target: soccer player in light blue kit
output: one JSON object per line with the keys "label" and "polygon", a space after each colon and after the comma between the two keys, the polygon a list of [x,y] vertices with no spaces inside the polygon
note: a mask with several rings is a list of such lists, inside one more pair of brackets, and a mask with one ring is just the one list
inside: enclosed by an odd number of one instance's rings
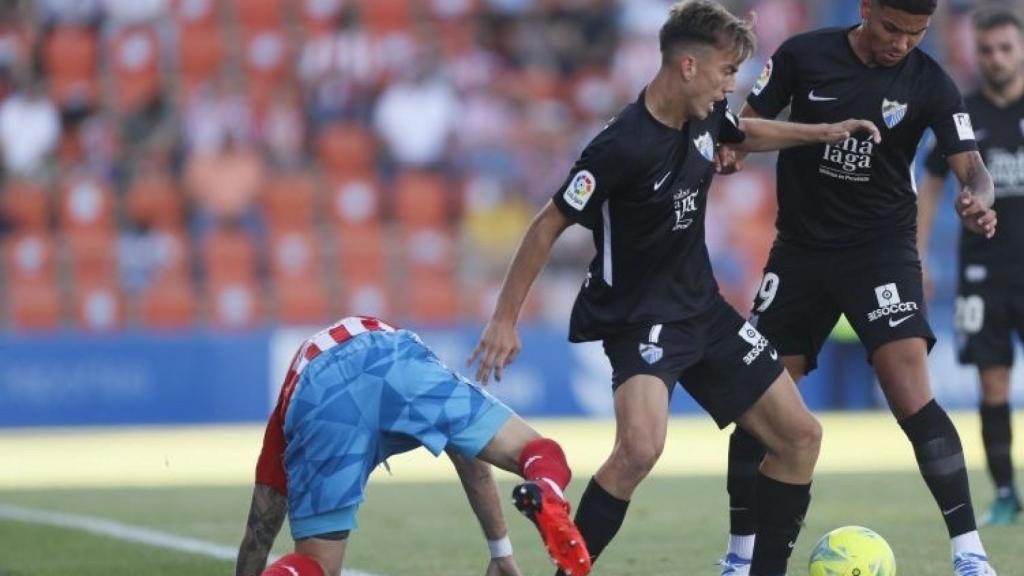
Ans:
{"label": "soccer player in light blue kit", "polygon": [[[452,458],[474,510],[489,541],[492,558],[487,576],[521,576],[512,556],[494,482],[486,462],[522,476],[527,480],[512,491],[516,507],[535,523],[554,563],[568,573],[586,576],[591,565],[584,541],[569,517],[569,506],[562,493],[572,476],[559,445],[537,433],[497,399],[445,366],[417,335],[368,317],[348,317],[305,340],[293,359],[267,427],[256,473],[256,484],[245,533],[236,564],[236,576],[333,576],[340,575],[349,532],[357,527],[356,516],[371,471],[390,456],[423,446],[436,455],[446,450]],[[264,568],[287,509],[296,551]]]}

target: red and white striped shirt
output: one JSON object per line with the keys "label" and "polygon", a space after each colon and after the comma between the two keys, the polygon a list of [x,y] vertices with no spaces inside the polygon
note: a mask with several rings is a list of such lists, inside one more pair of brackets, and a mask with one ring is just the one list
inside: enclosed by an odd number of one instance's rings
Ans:
{"label": "red and white striped shirt", "polygon": [[265,433],[263,445],[256,468],[256,483],[269,485],[283,495],[287,493],[287,481],[283,463],[285,441],[283,428],[287,409],[302,372],[311,361],[324,352],[346,342],[359,334],[375,331],[395,332],[395,328],[378,319],[370,317],[347,317],[315,334],[303,343],[293,358],[281,389],[276,406],[270,416]]}

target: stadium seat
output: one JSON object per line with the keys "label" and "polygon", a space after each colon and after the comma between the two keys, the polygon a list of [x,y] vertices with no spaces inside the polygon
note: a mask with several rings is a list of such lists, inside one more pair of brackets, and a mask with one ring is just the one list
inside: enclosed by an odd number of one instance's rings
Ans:
{"label": "stadium seat", "polygon": [[120,291],[116,280],[112,278],[106,281],[97,278],[74,283],[72,302],[73,306],[73,317],[76,325],[83,329],[97,332],[118,329],[124,324],[125,316],[124,298]]}
{"label": "stadium seat", "polygon": [[139,295],[139,315],[141,323],[148,328],[167,329],[183,328],[191,326],[195,321],[197,309],[196,297],[192,283],[186,276],[176,277],[172,276],[155,282]]}
{"label": "stadium seat", "polygon": [[290,49],[285,31],[279,28],[261,28],[244,32],[242,50],[250,102],[258,112],[263,109],[276,88],[287,76],[290,57]]}
{"label": "stadium seat", "polygon": [[279,27],[285,22],[284,13],[285,0],[234,0],[235,13],[243,28],[247,31]]}
{"label": "stadium seat", "polygon": [[18,282],[25,282],[41,284],[56,284],[57,269],[56,262],[56,248],[55,243],[49,233],[43,230],[19,231],[3,240],[3,263],[5,280],[11,283]]}
{"label": "stadium seat", "polygon": [[42,282],[29,279],[8,278],[6,290],[7,302],[7,314],[12,328],[19,330],[45,330],[58,328],[62,321],[61,295],[57,286],[52,280]]}
{"label": "stadium seat", "polygon": [[251,282],[255,280],[257,269],[257,250],[250,237],[245,231],[228,229],[219,229],[209,233],[202,245],[204,270],[207,277],[219,282],[233,281],[238,282]]}
{"label": "stadium seat", "polygon": [[313,224],[317,212],[316,199],[316,183],[310,174],[303,172],[275,174],[268,183],[261,198],[264,219],[273,232],[286,230],[307,229]]}
{"label": "stadium seat", "polygon": [[321,165],[335,178],[361,177],[373,172],[376,161],[376,143],[372,134],[364,128],[354,124],[334,124],[323,129],[317,137],[316,152]]}
{"label": "stadium seat", "polygon": [[90,28],[71,26],[57,26],[45,39],[43,49],[44,66],[47,73],[51,96],[60,107],[88,107],[94,104],[97,98],[97,61],[99,50],[96,34]]}
{"label": "stadium seat", "polygon": [[304,32],[307,38],[312,38],[319,35],[329,33],[334,29],[336,21],[345,3],[343,0],[302,0],[300,9]]}
{"label": "stadium seat", "polygon": [[184,217],[183,194],[168,175],[154,175],[139,177],[130,184],[125,201],[126,214],[131,221],[138,225],[165,230],[182,230],[184,225]]}
{"label": "stadium seat", "polygon": [[403,241],[401,255],[406,268],[413,274],[417,274],[421,271],[451,271],[457,267],[458,257],[457,250],[458,244],[454,235],[449,229],[442,227],[422,227],[402,231],[400,236]]}
{"label": "stadium seat", "polygon": [[406,280],[403,291],[408,309],[404,311],[412,322],[423,324],[443,324],[452,323],[458,320],[461,314],[460,306],[461,296],[457,280],[453,274],[437,273],[432,272],[412,275]]}
{"label": "stadium seat", "polygon": [[50,220],[50,198],[47,190],[43,187],[25,180],[9,179],[6,184],[0,202],[3,218],[8,224],[17,229],[40,230],[48,227]]}
{"label": "stadium seat", "polygon": [[199,28],[206,28],[217,25],[220,17],[220,8],[221,0],[172,0],[173,16],[180,26]]}
{"label": "stadium seat", "polygon": [[371,177],[359,177],[357,178],[337,178],[330,181],[329,185],[328,199],[331,223],[338,227],[363,227],[369,225],[377,225],[381,220],[382,203],[381,192],[376,180]]}
{"label": "stadium seat", "polygon": [[153,102],[160,92],[160,73],[159,68],[161,60],[159,36],[154,26],[133,26],[123,28],[117,31],[112,39],[110,56],[116,89],[115,102],[116,109],[123,113],[131,113]]}
{"label": "stadium seat", "polygon": [[386,34],[410,29],[412,24],[411,3],[407,0],[358,0],[362,13],[362,17],[368,29],[375,34]]}
{"label": "stadium seat", "polygon": [[274,297],[276,305],[276,318],[279,323],[289,325],[303,324],[308,325],[317,325],[326,321],[331,314],[327,292],[323,282],[287,282],[278,276],[274,284]]}
{"label": "stadium seat", "polygon": [[96,230],[101,231],[113,231],[115,216],[115,199],[108,185],[100,180],[84,174],[72,174],[61,183],[59,197],[59,220],[62,228],[66,231]]}
{"label": "stadium seat", "polygon": [[177,57],[179,77],[178,102],[185,102],[195,89],[219,76],[223,64],[225,48],[221,30],[215,26],[178,26]]}
{"label": "stadium seat", "polygon": [[385,238],[380,226],[367,226],[363,227],[351,227],[339,230],[336,236],[335,249],[336,262],[332,268],[338,275],[339,283],[344,286],[353,283],[387,284],[387,258],[388,252]]}
{"label": "stadium seat", "polygon": [[261,293],[258,285],[255,281],[238,278],[227,278],[209,277],[206,286],[206,316],[211,327],[218,329],[226,329],[230,330],[252,328],[261,320],[263,310]]}
{"label": "stadium seat", "polygon": [[99,282],[112,281],[117,277],[118,253],[117,239],[113,233],[108,231],[83,231],[75,233],[66,234],[64,238],[64,246],[68,264],[67,269],[73,284],[83,281],[95,283]]}
{"label": "stadium seat", "polygon": [[298,282],[311,281],[319,277],[323,270],[321,249],[318,241],[310,231],[294,229],[271,234],[270,241],[270,273],[281,281]]}
{"label": "stadium seat", "polygon": [[409,171],[401,174],[397,179],[395,185],[395,216],[403,228],[437,227],[444,226],[448,218],[450,202],[449,185],[443,177],[433,173],[417,171]]}
{"label": "stadium seat", "polygon": [[191,279],[192,261],[191,245],[188,237],[183,230],[165,229],[157,233],[153,256],[157,263],[157,268],[154,272],[154,283],[170,282]]}

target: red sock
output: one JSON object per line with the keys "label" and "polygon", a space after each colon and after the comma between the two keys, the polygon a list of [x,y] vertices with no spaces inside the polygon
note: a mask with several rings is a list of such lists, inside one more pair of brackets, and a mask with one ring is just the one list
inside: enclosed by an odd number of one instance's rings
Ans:
{"label": "red sock", "polygon": [[319,563],[310,557],[296,553],[292,553],[284,556],[267,568],[260,576],[324,576],[323,570]]}
{"label": "red sock", "polygon": [[523,449],[519,457],[519,465],[522,476],[528,480],[537,480],[545,478],[554,482],[563,491],[571,480],[571,471],[566,461],[563,451],[558,443],[548,438],[539,438],[529,442]]}

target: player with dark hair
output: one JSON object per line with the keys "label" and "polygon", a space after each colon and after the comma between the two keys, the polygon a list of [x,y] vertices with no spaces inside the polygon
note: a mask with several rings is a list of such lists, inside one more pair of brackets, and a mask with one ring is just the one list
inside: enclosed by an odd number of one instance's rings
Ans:
{"label": "player with dark hair", "polygon": [[[856,26],[810,31],[786,40],[766,64],[740,116],[773,118],[789,106],[791,122],[826,122],[850,116],[877,120],[884,136],[880,144],[855,136],[841,143],[796,148],[780,152],[777,167],[777,233],[753,307],[751,321],[776,346],[789,373],[797,380],[815,368],[818,353],[841,313],[847,317],[861,339],[891,409],[913,447],[920,472],[939,507],[951,538],[955,575],[994,575],[977,532],[960,438],[950,418],[932,397],[926,357],[935,339],[926,316],[921,269],[916,246],[916,195],[913,178],[913,158],[925,130],[931,128],[962,188],[954,207],[971,234],[992,237],[997,218],[990,208],[994,186],[978,151],[968,112],[954,83],[937,63],[917,47],[929,27],[936,0],[860,0],[862,22]],[[740,426],[731,437],[728,479],[731,533],[722,575],[746,576],[751,551],[759,538],[755,472],[763,457],[763,443]]]}
{"label": "player with dark hair", "polygon": [[594,560],[602,553],[622,524],[632,494],[659,459],[665,443],[670,395],[678,380],[722,427],[735,421],[769,447],[756,479],[760,508],[758,546],[753,552],[753,572],[758,576],[783,576],[810,499],[810,483],[820,444],[820,424],[808,412],[770,343],[720,297],[705,243],[705,214],[717,143],[730,141],[743,150],[760,151],[820,142],[841,143],[860,130],[879,136],[871,122],[852,120],[836,124],[794,124],[764,120],[740,121],[728,111],[725,96],[734,89],[736,69],[754,50],[751,22],[738,19],[713,0],[695,0],[675,4],[660,32],[662,67],[634,104],[629,104],[587,145],[559,191],[537,214],[524,236],[506,276],[495,309],[469,362],[480,361],[477,380],[498,379],[521,348],[515,325],[527,293],[546,262],[555,240],[573,223],[592,230],[596,253],[572,311],[569,339],[574,342],[601,340],[611,362],[616,425],[615,448],[584,491],[575,519]]}
{"label": "player with dark hair", "polygon": [[[1013,330],[1024,340],[1024,227],[1019,226],[1024,220],[1024,36],[1021,19],[1008,9],[992,9],[976,13],[974,20],[976,55],[982,79],[980,89],[964,100],[974,123],[977,141],[995,184],[995,208],[1005,222],[1013,222],[1014,226],[1003,226],[992,240],[987,241],[973,234],[961,234],[959,250],[959,289],[956,304],[956,328],[960,362],[976,366],[981,384],[981,415],[982,435],[989,470],[998,496],[990,509],[981,519],[981,524],[1007,524],[1015,521],[1021,511],[1021,501],[1014,484],[1011,446],[1010,374],[1013,361]],[[925,163],[927,171],[919,196],[918,245],[922,254],[926,254],[937,199],[941,196],[949,169],[940,147],[935,147]]]}
{"label": "player with dark hair", "polygon": [[[349,532],[356,528],[356,515],[371,471],[390,456],[422,446],[438,456],[443,450],[449,453],[490,546],[492,559],[485,573],[489,576],[522,576],[512,556],[494,480],[485,461],[526,478],[513,491],[514,504],[535,523],[554,563],[568,574],[587,576],[591,562],[584,542],[569,516],[569,505],[562,494],[572,476],[559,444],[538,434],[496,398],[445,366],[415,334],[367,317],[348,317],[306,340],[295,355],[266,428],[247,525],[236,563],[236,576],[337,576],[341,571]],[[264,569],[271,548],[287,512],[296,550]]]}

